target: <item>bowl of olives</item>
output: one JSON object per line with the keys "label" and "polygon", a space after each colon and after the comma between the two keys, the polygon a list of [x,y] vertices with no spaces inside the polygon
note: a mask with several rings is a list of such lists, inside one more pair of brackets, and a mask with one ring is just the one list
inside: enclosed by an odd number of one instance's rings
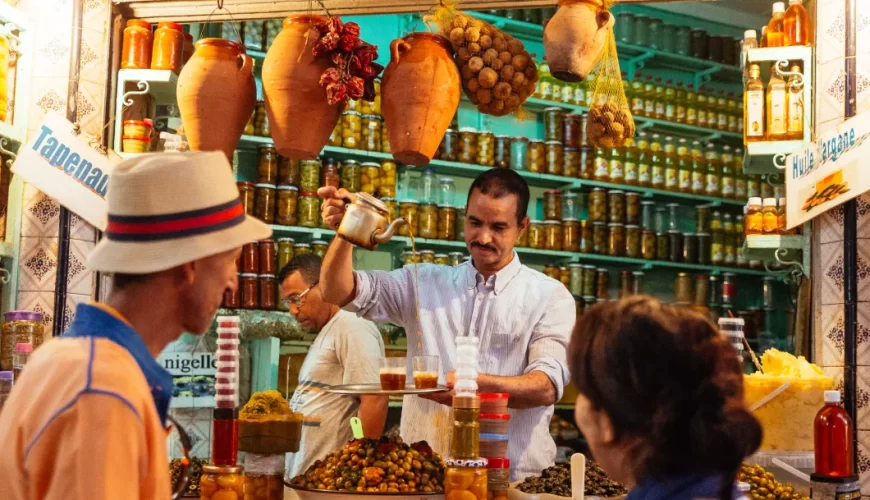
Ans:
{"label": "bowl of olives", "polygon": [[[543,470],[540,476],[529,477],[520,482],[514,483],[508,493],[509,500],[564,500],[572,497],[572,485],[570,464],[566,463],[553,466]],[[618,499],[625,498],[627,491],[625,487],[609,478],[605,472],[596,464],[588,458],[585,462],[584,493],[584,498],[591,499],[603,498],[612,499]]]}

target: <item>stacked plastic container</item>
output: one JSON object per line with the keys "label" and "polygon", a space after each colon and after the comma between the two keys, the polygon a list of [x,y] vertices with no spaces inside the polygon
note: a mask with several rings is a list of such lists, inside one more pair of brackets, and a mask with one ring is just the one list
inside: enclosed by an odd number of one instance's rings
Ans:
{"label": "stacked plastic container", "polygon": [[741,366],[745,357],[743,357],[744,346],[743,342],[744,338],[744,327],[745,321],[741,318],[719,318],[718,323],[719,329],[722,335],[726,336],[734,348],[737,353]]}
{"label": "stacked plastic container", "polygon": [[217,343],[216,360],[217,370],[215,390],[215,408],[213,414],[213,437],[212,460],[215,465],[236,465],[238,446],[238,401],[240,326],[240,318],[236,316],[218,316],[217,321]]}

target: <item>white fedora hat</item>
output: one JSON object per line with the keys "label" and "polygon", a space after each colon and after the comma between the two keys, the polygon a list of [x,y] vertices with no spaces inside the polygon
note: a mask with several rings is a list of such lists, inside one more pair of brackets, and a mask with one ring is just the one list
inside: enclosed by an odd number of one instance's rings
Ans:
{"label": "white fedora hat", "polygon": [[108,223],[104,236],[87,260],[90,271],[130,274],[146,274],[170,269],[179,265],[240,247],[249,242],[270,238],[271,227],[245,214],[231,166],[222,152],[191,152],[146,154],[118,164],[110,177],[107,195]]}

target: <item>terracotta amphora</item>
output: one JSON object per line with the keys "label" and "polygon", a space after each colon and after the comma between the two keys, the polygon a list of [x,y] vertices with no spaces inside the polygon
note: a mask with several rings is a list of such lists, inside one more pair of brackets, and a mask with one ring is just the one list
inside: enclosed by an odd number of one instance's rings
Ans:
{"label": "terracotta amphora", "polygon": [[458,108],[461,89],[460,76],[452,55],[451,43],[439,34],[416,32],[395,40],[390,44],[391,60],[384,72],[382,83],[382,110],[393,156],[400,162],[411,165],[426,165],[431,160]]}
{"label": "terracotta amphora", "polygon": [[547,62],[551,73],[554,77],[564,81],[575,82],[584,80],[594,67],[600,57],[615,20],[613,15],[605,9],[602,0],[560,0],[557,12],[548,22],[544,30],[544,44]]}
{"label": "terracotta amphora", "polygon": [[253,72],[253,59],[246,55],[242,46],[234,41],[215,38],[205,38],[196,42],[194,54],[183,68],[177,81],[177,100],[185,133],[192,151],[223,151],[231,161],[233,153],[255,106],[256,90]]}
{"label": "terracotta amphora", "polygon": [[315,57],[312,51],[321,34],[313,25],[314,19],[326,19],[321,16],[301,15],[292,15],[283,20],[283,29],[275,39],[268,51],[263,65],[262,76],[265,104],[272,136],[276,148],[281,155],[298,160],[317,158],[338,121],[343,105],[328,105],[326,89],[319,84],[323,72],[333,65],[329,57]]}

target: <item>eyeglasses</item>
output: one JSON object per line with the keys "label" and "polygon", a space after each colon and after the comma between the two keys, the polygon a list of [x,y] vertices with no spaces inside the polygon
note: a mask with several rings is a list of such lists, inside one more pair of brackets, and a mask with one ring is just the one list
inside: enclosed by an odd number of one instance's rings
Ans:
{"label": "eyeglasses", "polygon": [[319,284],[319,280],[299,294],[291,295],[282,300],[282,303],[288,310],[291,305],[295,306],[300,307],[304,304],[304,299],[307,294]]}

